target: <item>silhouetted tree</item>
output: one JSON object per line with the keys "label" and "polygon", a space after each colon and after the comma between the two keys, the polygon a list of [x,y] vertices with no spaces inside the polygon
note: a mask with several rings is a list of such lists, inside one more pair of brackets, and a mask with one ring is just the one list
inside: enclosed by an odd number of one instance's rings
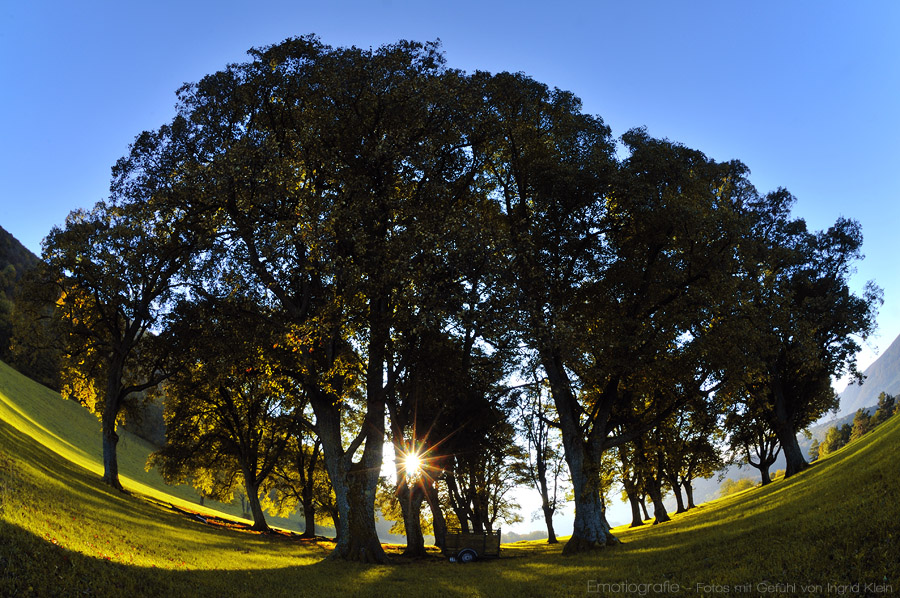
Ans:
{"label": "silhouetted tree", "polygon": [[857,222],[841,218],[826,231],[810,233],[803,219],[792,219],[789,211],[795,199],[783,189],[764,196],[754,208],[755,223],[744,249],[744,318],[753,328],[745,330],[745,354],[750,360],[747,366],[747,384],[751,394],[759,399],[760,409],[780,443],[787,462],[786,477],[795,474],[807,465],[798,444],[796,434],[838,404],[830,380],[847,372],[858,377],[855,358],[859,348],[857,339],[864,338],[874,329],[876,309],[880,302],[880,290],[870,282],[861,297],[849,291],[848,281],[855,261],[861,257],[862,236]]}
{"label": "silhouetted tree", "polygon": [[269,530],[260,500],[261,491],[278,463],[298,422],[291,412],[303,406],[301,398],[289,379],[278,373],[276,364],[268,353],[279,338],[278,333],[267,328],[266,321],[253,317],[258,303],[251,297],[233,297],[226,301],[202,301],[196,304],[182,303],[176,313],[177,322],[172,328],[181,338],[176,345],[177,359],[185,365],[166,385],[165,417],[167,426],[167,444],[152,455],[152,460],[168,483],[192,482],[204,496],[229,501],[238,487],[242,486],[247,497],[256,530]]}
{"label": "silhouetted tree", "polygon": [[165,336],[159,328],[162,317],[176,293],[179,273],[190,263],[194,242],[185,221],[157,207],[154,195],[167,193],[170,174],[157,164],[149,165],[148,151],[163,161],[167,158],[174,133],[165,127],[151,141],[135,142],[130,156],[119,163],[114,171],[113,198],[116,203],[98,203],[91,212],[81,210],[70,213],[63,228],[54,228],[44,241],[43,258],[49,268],[58,298],[56,303],[62,349],[62,394],[82,403],[100,415],[103,444],[104,482],[121,490],[116,449],[118,440],[117,423],[126,404],[163,381],[169,373]]}

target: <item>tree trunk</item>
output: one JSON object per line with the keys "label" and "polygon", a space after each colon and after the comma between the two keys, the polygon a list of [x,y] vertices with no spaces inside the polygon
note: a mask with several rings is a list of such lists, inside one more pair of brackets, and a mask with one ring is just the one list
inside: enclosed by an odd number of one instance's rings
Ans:
{"label": "tree trunk", "polygon": [[687,509],[692,509],[696,507],[694,501],[692,483],[688,480],[684,480],[682,483],[687,499]]}
{"label": "tree trunk", "polygon": [[638,498],[632,493],[627,493],[628,497],[631,508],[632,514],[632,521],[630,527],[636,527],[644,525],[643,521],[641,517],[640,506],[640,502]]}
{"label": "tree trunk", "polygon": [[548,544],[554,544],[558,543],[553,525],[553,510],[549,507],[549,503],[545,501],[542,507],[543,512],[548,534]]}
{"label": "tree trunk", "polygon": [[603,506],[599,493],[585,488],[591,485],[575,479],[583,476],[573,476],[573,483],[576,487],[576,496],[578,496],[579,488],[582,492],[580,500],[576,501],[576,510],[572,536],[566,543],[563,549],[563,554],[568,555],[603,546],[618,544],[619,540],[610,533],[610,528],[603,512]]}
{"label": "tree trunk", "polygon": [[550,495],[546,472],[546,464],[542,450],[539,450],[537,456],[537,468],[538,488],[542,501],[542,509],[548,534],[548,544],[554,544],[558,543],[553,526],[553,522],[552,518],[555,509],[550,507]]}
{"label": "tree trunk", "polygon": [[[340,416],[336,406],[337,400],[323,393],[313,392],[310,401],[316,416],[316,423],[319,436],[322,441],[322,453],[335,496],[337,510],[335,547],[329,557],[350,560],[360,560],[366,562],[386,562],[386,557],[377,535],[374,510],[375,488],[380,470],[382,446],[384,435],[384,403],[370,406],[364,424],[369,432],[366,438],[362,462],[355,464],[350,461],[352,455],[346,454],[341,441]],[[376,425],[380,416],[381,426]]]}
{"label": "tree trunk", "polygon": [[109,364],[109,372],[107,376],[105,404],[101,415],[102,437],[102,447],[104,470],[102,481],[113,488],[123,490],[119,477],[117,455],[117,445],[119,437],[116,431],[116,422],[121,404],[119,394],[123,367],[119,358],[114,358],[113,362]]}
{"label": "tree trunk", "polygon": [[119,437],[116,431],[115,419],[113,419],[112,424],[103,423],[103,433],[102,443],[104,470],[104,474],[102,481],[113,488],[119,490],[123,490],[118,473],[117,450],[117,444]]}
{"label": "tree trunk", "polygon": [[[383,462],[383,447],[385,436],[386,399],[384,393],[385,348],[388,338],[388,330],[386,322],[387,302],[386,298],[372,298],[369,302],[369,325],[368,362],[366,370],[366,412],[363,422],[364,446],[361,462],[350,464],[347,475],[348,502],[349,510],[346,516],[348,536],[346,542],[338,545],[335,550],[342,559],[370,563],[388,563],[387,558],[377,534],[375,523],[375,503],[378,480]],[[351,459],[353,455],[347,454],[346,459]],[[341,512],[341,520],[345,518]]]}
{"label": "tree trunk", "polygon": [[784,453],[786,464],[785,477],[789,477],[807,468],[808,464],[805,459],[796,437],[797,431],[793,425],[787,401],[780,383],[777,379],[773,386],[773,392],[775,396],[775,423],[774,430],[779,440]]}
{"label": "tree trunk", "polygon": [[759,463],[749,463],[760,472],[761,479],[761,483],[763,486],[767,485],[772,482],[770,475],[770,463],[761,459]]}
{"label": "tree trunk", "polygon": [[641,507],[643,514],[643,520],[649,520],[650,518],[649,513],[646,504],[646,495],[639,496],[639,503]]}
{"label": "tree trunk", "polygon": [[407,541],[407,546],[402,556],[415,557],[423,557],[427,555],[421,524],[421,508],[424,498],[424,493],[421,487],[417,484],[411,487],[407,483],[402,483],[398,493]]}
{"label": "tree trunk", "polygon": [[304,496],[303,512],[305,525],[304,526],[304,531],[301,537],[308,538],[312,538],[316,536],[316,518],[315,505],[312,496]]}
{"label": "tree trunk", "polygon": [[336,406],[337,400],[324,393],[313,391],[310,396],[310,403],[314,410],[318,435],[322,442],[322,451],[324,463],[330,479],[335,498],[334,508],[332,515],[335,527],[335,548],[330,556],[339,558],[348,551],[349,533],[348,526],[350,509],[347,465],[341,440],[340,416]]}
{"label": "tree trunk", "polygon": [[585,443],[579,418],[578,403],[558,356],[545,348],[541,353],[541,360],[550,383],[550,387],[559,418],[566,459],[574,488],[575,516],[572,535],[563,548],[563,554],[572,554],[608,545],[618,544],[619,540],[612,533],[604,515],[603,503],[600,498],[600,480],[602,449],[602,440],[606,432],[604,422],[595,421],[591,437]]}
{"label": "tree trunk", "polygon": [[601,498],[600,477],[600,458],[602,454],[599,450],[591,451],[585,450],[585,443],[577,442],[571,448],[567,447],[567,460],[572,459],[569,463],[575,498],[575,517],[572,536],[563,548],[563,554],[572,554],[599,547],[618,544],[619,540],[610,532],[610,527],[605,517],[605,507]]}
{"label": "tree trunk", "polygon": [[676,500],[676,513],[682,513],[686,511],[683,498],[681,491],[681,487],[676,481],[673,483],[671,483],[673,493]]}
{"label": "tree trunk", "polygon": [[[342,551],[337,555],[347,560],[369,563],[386,563],[387,559],[377,534],[375,524],[374,501],[374,488],[370,481],[371,475],[362,464],[353,464],[349,479],[349,505],[347,530],[348,536]],[[381,468],[375,468],[376,479]],[[366,449],[371,448],[367,445]]]}
{"label": "tree trunk", "polygon": [[303,481],[302,488],[302,503],[304,518],[304,531],[301,537],[312,538],[316,536],[316,508],[314,492],[315,478],[321,447],[321,440],[316,438],[313,450],[309,456],[308,461],[304,464],[305,454],[301,444],[297,466],[297,470]]}
{"label": "tree trunk", "polygon": [[652,477],[647,480],[647,490],[654,507],[654,525],[666,522],[671,520],[664,506],[661,488],[661,485],[658,479]]}
{"label": "tree trunk", "polygon": [[245,479],[245,486],[247,497],[254,523],[251,529],[257,531],[261,531],[266,532],[271,531],[265,519],[264,513],[259,498],[259,491],[258,486]]}
{"label": "tree trunk", "polygon": [[459,523],[462,533],[470,533],[470,511],[459,489],[455,474],[449,472],[444,478],[450,497],[451,505]]}
{"label": "tree trunk", "polygon": [[446,539],[447,525],[442,510],[437,489],[433,480],[429,478],[423,482],[424,486],[425,497],[428,502],[432,515],[432,524],[434,532],[435,542],[435,546],[442,549],[446,546]]}

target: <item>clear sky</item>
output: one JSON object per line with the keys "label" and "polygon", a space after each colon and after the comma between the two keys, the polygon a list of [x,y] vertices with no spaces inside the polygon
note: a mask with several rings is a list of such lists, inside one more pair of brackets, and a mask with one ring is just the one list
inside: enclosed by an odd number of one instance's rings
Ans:
{"label": "clear sky", "polygon": [[753,183],[763,192],[784,186],[799,198],[794,214],[806,218],[812,229],[825,228],[842,215],[862,222],[865,257],[853,281],[857,289],[872,278],[885,290],[878,335],[859,358],[863,368],[900,333],[900,276],[897,229],[900,222],[900,3],[893,0],[855,2],[822,0],[763,1],[530,1],[271,0],[264,2],[161,0],[150,2],[8,0],[0,4],[0,112],[5,117],[0,138],[0,224],[37,254],[43,237],[73,209],[90,206],[107,195],[111,167],[140,131],[158,127],[174,115],[175,89],[231,62],[243,61],[247,49],[314,32],[330,45],[376,46],[401,39],[442,40],[449,66],[466,70],[521,71],[547,84],[570,90],[583,99],[585,111],[601,116],[618,136],[634,126],[646,126],[652,135],[682,142],[718,160],[740,159],[751,168]]}

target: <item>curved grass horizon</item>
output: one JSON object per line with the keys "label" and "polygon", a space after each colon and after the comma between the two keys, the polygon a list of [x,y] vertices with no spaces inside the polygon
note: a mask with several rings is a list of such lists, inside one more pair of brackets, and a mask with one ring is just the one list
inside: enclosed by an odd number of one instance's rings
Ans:
{"label": "curved grass horizon", "polygon": [[783,594],[812,594],[804,588],[853,586],[899,590],[897,522],[900,487],[894,457],[900,437],[900,418],[892,418],[872,433],[834,453],[795,477],[705,503],[663,525],[614,529],[623,545],[563,558],[561,546],[535,541],[504,545],[501,559],[462,566],[436,557],[413,561],[394,557],[391,565],[369,566],[328,560],[329,543],[304,541],[283,535],[264,535],[205,525],[159,503],[184,504],[199,512],[204,507],[170,493],[191,491],[166,487],[155,473],[143,471],[147,448],[130,436],[123,452],[123,480],[131,495],[114,491],[100,483],[99,424],[88,412],[0,364],[0,583],[0,595],[187,596],[391,596],[414,593],[418,596],[551,596],[624,595],[616,590],[649,588],[648,584],[684,595],[708,595],[717,588],[740,589],[769,583]]}

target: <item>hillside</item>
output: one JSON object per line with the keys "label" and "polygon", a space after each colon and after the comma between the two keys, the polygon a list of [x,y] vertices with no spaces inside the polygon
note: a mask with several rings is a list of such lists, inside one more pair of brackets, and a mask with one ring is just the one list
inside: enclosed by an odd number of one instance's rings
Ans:
{"label": "hillside", "polygon": [[9,360],[9,345],[12,329],[11,319],[12,305],[16,285],[26,271],[33,267],[39,262],[39,258],[26,248],[14,237],[0,226],[0,359]]}
{"label": "hillside", "polygon": [[880,393],[885,391],[889,394],[900,394],[900,336],[898,336],[884,352],[864,372],[866,379],[862,385],[849,385],[840,396],[840,408],[839,415],[852,415],[856,410],[877,404]]}
{"label": "hillside", "polygon": [[[98,479],[103,474],[99,420],[79,404],[62,399],[60,395],[18,373],[5,363],[0,362],[0,420],[27,435],[47,449],[91,473]],[[183,508],[195,511],[202,510],[199,496],[190,486],[167,486],[155,470],[146,471],[145,466],[148,455],[157,447],[126,429],[119,428],[118,456],[120,473],[123,483],[128,489]],[[227,505],[206,501],[207,511],[219,515],[240,518],[242,511],[239,504]],[[272,517],[273,524],[296,529],[298,523]]]}
{"label": "hillside", "polygon": [[[203,524],[165,505],[182,500],[168,496],[155,487],[151,472],[140,482],[133,478],[139,442],[127,439],[131,451],[123,481],[133,494],[126,496],[104,487],[73,433],[89,423],[76,415],[77,405],[36,396],[31,382],[0,365],[0,596],[334,596],[566,596],[676,593],[696,595],[729,592],[799,595],[884,595],[900,590],[897,494],[900,490],[895,457],[900,438],[900,418],[893,418],[872,433],[835,452],[798,476],[702,505],[664,525],[615,530],[624,545],[573,557],[561,557],[561,548],[533,541],[504,546],[500,560],[456,566],[436,557],[412,562],[397,558],[389,566],[367,566],[326,560],[328,542],[304,542],[284,535],[268,536]],[[64,410],[70,425],[53,425],[47,408]]]}

